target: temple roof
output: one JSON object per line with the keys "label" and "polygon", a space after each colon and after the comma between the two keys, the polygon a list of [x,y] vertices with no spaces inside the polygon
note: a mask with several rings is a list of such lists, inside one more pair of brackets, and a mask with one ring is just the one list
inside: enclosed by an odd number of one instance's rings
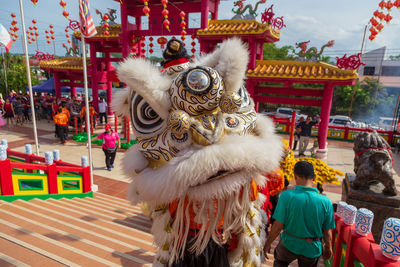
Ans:
{"label": "temple roof", "polygon": [[[47,61],[41,61],[39,65],[41,67],[39,68],[50,69],[64,69],[79,70],[83,70],[83,66],[82,59],[81,57],[64,57],[62,58],[58,58],[53,60]],[[90,62],[90,58],[87,58],[87,63],[89,66]]]}
{"label": "temple roof", "polygon": [[298,79],[317,80],[347,80],[358,78],[356,70],[345,70],[324,62],[315,62],[293,61],[265,60],[259,60],[256,64],[256,68],[247,70],[247,77],[272,78]]}
{"label": "temple roof", "polygon": [[266,34],[270,35],[279,41],[280,35],[280,31],[272,29],[271,25],[262,23],[256,20],[232,19],[234,20],[210,20],[207,28],[198,30],[197,35],[200,36],[208,36],[245,35],[258,35],[262,36]]}
{"label": "temple roof", "polygon": [[[98,33],[90,38],[114,38],[118,37],[122,30],[121,29],[121,24],[116,24],[114,25],[110,25],[109,30],[109,35],[105,35],[104,32],[105,32],[105,28],[102,26],[97,26],[96,28],[97,32]],[[80,31],[75,31],[73,34],[76,38],[80,39],[81,37],[81,33]]]}

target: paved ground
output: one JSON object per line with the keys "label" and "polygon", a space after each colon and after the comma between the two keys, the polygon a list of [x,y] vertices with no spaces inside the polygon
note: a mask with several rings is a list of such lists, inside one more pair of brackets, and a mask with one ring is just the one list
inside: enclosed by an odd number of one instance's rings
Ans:
{"label": "paved ground", "polygon": [[[126,190],[127,184],[131,180],[122,171],[120,162],[123,156],[124,150],[120,150],[117,154],[115,164],[115,168],[110,172],[106,170],[105,165],[103,152],[99,146],[93,146],[92,150],[94,171],[94,180],[95,184],[99,185],[99,191],[108,194],[124,198]],[[59,148],[62,160],[80,165],[80,159],[82,155],[88,155],[88,150],[86,146],[69,140],[66,145],[61,145],[58,139],[54,137],[54,126],[52,122],[48,123],[45,119],[37,122],[40,150],[40,154],[44,156],[44,152]],[[353,163],[354,153],[352,149],[354,143],[328,140],[328,157],[326,161],[328,165],[345,173],[353,173]],[[4,127],[0,129],[0,139],[8,139],[9,147],[15,150],[23,152],[25,149],[25,144],[29,143],[34,144],[32,123],[28,123],[22,127],[19,126],[12,129],[7,129]],[[335,186],[325,185],[324,187],[326,195],[334,202],[341,200],[341,186],[333,185]],[[400,158],[399,154],[393,154],[396,185],[400,192]],[[102,132],[102,126],[98,126],[95,132],[98,133]],[[70,137],[74,134],[70,131]],[[34,145],[32,150],[36,151]],[[310,141],[310,148],[313,142]],[[284,134],[283,137],[288,138]]]}

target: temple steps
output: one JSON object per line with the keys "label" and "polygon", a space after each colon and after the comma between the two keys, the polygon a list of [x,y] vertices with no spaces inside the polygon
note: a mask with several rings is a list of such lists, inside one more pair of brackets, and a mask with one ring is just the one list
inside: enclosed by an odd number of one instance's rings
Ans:
{"label": "temple steps", "polygon": [[152,237],[150,233],[151,221],[140,212],[140,207],[130,205],[128,201],[99,193],[95,193],[93,198],[80,199],[42,200],[36,199],[29,201],[18,200],[11,203],[0,202],[0,266],[151,266],[156,249],[152,244]]}

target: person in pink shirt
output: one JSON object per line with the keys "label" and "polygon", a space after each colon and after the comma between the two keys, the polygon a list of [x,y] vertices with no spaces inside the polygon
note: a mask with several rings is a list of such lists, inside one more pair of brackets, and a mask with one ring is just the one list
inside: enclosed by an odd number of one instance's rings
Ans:
{"label": "person in pink shirt", "polygon": [[105,158],[106,166],[108,171],[111,171],[111,168],[114,168],[114,162],[117,150],[117,142],[115,141],[119,140],[118,144],[118,148],[122,147],[121,146],[120,138],[117,132],[114,132],[111,128],[110,124],[106,124],[104,133],[102,133],[93,139],[93,141],[99,139],[103,139],[102,149],[105,154]]}

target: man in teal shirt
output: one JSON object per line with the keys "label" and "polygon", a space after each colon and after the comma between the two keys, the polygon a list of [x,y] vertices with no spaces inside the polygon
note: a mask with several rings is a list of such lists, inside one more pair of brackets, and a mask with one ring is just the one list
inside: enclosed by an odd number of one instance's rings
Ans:
{"label": "man in teal shirt", "polygon": [[311,163],[305,161],[301,161],[295,164],[294,171],[296,185],[296,189],[285,191],[281,195],[273,217],[276,220],[273,225],[265,245],[264,250],[265,254],[269,253],[270,249],[272,243],[283,230],[280,241],[274,252],[274,267],[288,266],[293,261],[297,259],[300,267],[308,267],[317,266],[319,258],[323,252],[324,259],[329,259],[332,255],[332,238],[331,229],[335,228],[333,207],[331,201],[325,196],[319,194],[317,189],[313,187],[313,182],[315,178],[314,169]]}

